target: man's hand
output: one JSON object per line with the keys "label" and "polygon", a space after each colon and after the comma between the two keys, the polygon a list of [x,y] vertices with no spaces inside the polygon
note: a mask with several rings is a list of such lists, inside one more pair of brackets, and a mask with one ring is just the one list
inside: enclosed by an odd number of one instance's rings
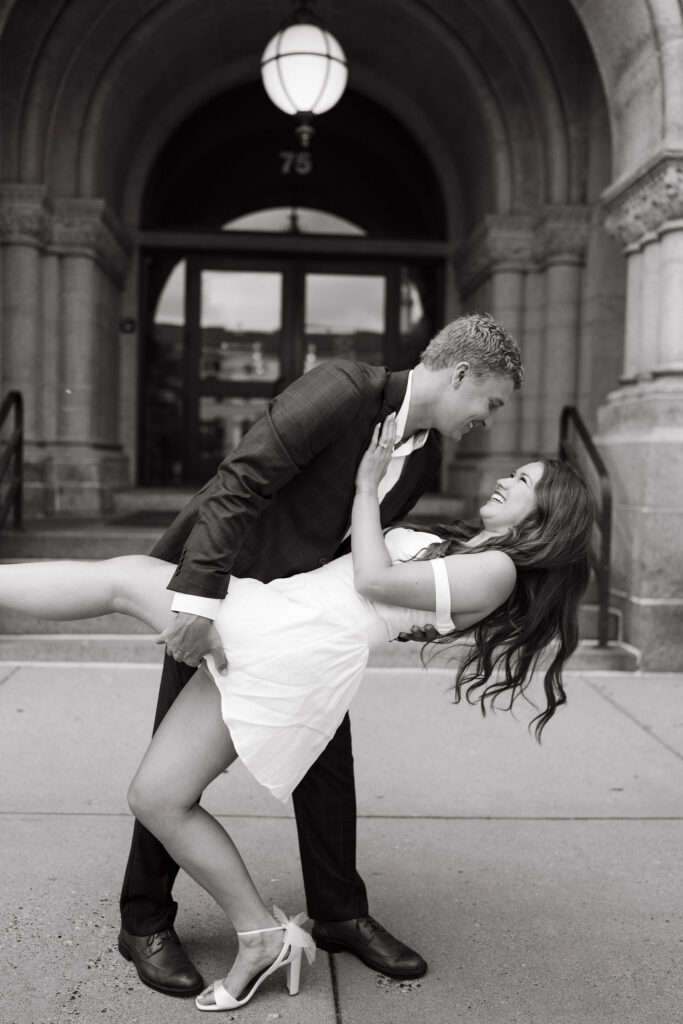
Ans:
{"label": "man's hand", "polygon": [[164,629],[155,642],[166,646],[166,650],[175,660],[196,668],[204,656],[212,653],[218,671],[222,674],[227,673],[228,665],[224,649],[219,635],[212,620],[204,617],[184,612],[175,613],[172,622]]}
{"label": "man's hand", "polygon": [[405,632],[399,633],[396,639],[402,642],[414,641],[424,643],[433,641],[439,634],[436,628],[433,624],[426,624],[422,627],[414,625],[409,632]]}

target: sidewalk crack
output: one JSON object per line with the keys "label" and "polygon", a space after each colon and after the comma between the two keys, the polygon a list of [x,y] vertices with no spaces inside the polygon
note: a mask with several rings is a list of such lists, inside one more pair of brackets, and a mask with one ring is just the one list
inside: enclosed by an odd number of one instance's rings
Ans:
{"label": "sidewalk crack", "polygon": [[336,1024],[343,1024],[343,1021],[340,1002],[338,979],[333,954],[328,953],[328,958],[334,1007],[335,1017]]}
{"label": "sidewalk crack", "polygon": [[16,673],[20,671],[21,666],[17,665],[10,669],[7,675],[3,676],[0,680],[0,686],[1,686],[13,677]]}
{"label": "sidewalk crack", "polygon": [[660,737],[652,728],[645,725],[632,713],[625,708],[615,699],[603,691],[597,686],[589,680],[585,680],[586,684],[598,695],[632,722],[639,727],[639,729],[672,754],[678,759],[683,761],[683,754]]}

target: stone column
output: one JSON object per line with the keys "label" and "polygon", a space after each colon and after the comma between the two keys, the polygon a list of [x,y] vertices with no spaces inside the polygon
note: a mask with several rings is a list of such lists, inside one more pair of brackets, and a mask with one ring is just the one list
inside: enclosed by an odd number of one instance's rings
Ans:
{"label": "stone column", "polygon": [[118,439],[118,322],[119,292],[128,263],[128,242],[103,202],[98,200],[58,200],[50,202],[42,186],[11,184],[0,187],[0,243],[2,247],[1,309],[3,330],[2,393],[15,388],[24,395],[26,435],[25,457],[26,509],[28,514],[98,513],[110,507],[111,489],[127,482],[126,462]]}
{"label": "stone column", "polygon": [[2,397],[10,390],[20,390],[24,400],[25,446],[25,507],[27,511],[43,511],[45,450],[44,445],[43,388],[46,377],[43,355],[43,335],[44,315],[41,267],[42,253],[49,240],[51,228],[51,208],[43,186],[7,184],[0,187],[0,244],[2,248],[2,278],[0,284],[0,301],[2,321],[2,371],[0,393]]}
{"label": "stone column", "polygon": [[582,286],[582,274],[590,220],[589,208],[581,206],[553,206],[545,209],[535,225],[535,248],[536,264],[543,273],[545,286],[544,307],[544,343],[541,364],[537,445],[541,453],[555,456],[557,450],[559,416],[564,405],[575,404],[578,390]]}
{"label": "stone column", "polygon": [[[488,216],[457,254],[457,273],[466,308],[490,312],[519,342],[524,358],[523,329],[524,325],[525,277],[532,266],[533,248],[532,222],[528,216]],[[448,470],[448,488],[467,500],[469,513],[476,512],[483,496],[491,492],[497,478],[502,474],[508,475],[521,459],[521,424],[526,392],[515,392],[508,403],[496,414],[494,426],[488,431],[477,430],[463,439],[457,450],[451,449]]]}
{"label": "stone column", "polygon": [[590,224],[590,209],[583,206],[559,206],[553,205],[532,216],[487,217],[459,253],[458,270],[467,308],[487,309],[518,339],[525,368],[525,385],[498,414],[491,432],[476,431],[462,442],[451,466],[449,483],[454,492],[468,498],[471,511],[477,507],[480,499],[490,492],[496,479],[539,453],[556,455],[561,407],[576,402],[579,363],[583,265]]}
{"label": "stone column", "polygon": [[624,371],[620,387],[609,395],[599,414],[598,444],[610,471],[614,489],[613,592],[624,613],[626,639],[642,651],[644,667],[659,670],[683,670],[683,418],[683,152],[662,154],[628,181],[612,188],[605,194],[606,228],[624,243],[628,266],[627,314]]}
{"label": "stone column", "polygon": [[111,490],[127,482],[127,461],[119,442],[118,419],[118,345],[119,295],[128,264],[128,244],[122,231],[102,200],[56,200],[50,253],[59,257],[61,276],[61,332],[63,340],[57,408],[57,433],[52,460],[51,486],[55,511],[62,514],[100,513],[111,508]]}
{"label": "stone column", "polygon": [[539,453],[539,431],[542,390],[543,365],[545,346],[544,334],[545,322],[545,283],[543,274],[536,266],[527,273],[524,284],[524,320],[520,340],[525,376],[524,386],[520,402],[521,409],[520,426],[520,451],[525,455]]}

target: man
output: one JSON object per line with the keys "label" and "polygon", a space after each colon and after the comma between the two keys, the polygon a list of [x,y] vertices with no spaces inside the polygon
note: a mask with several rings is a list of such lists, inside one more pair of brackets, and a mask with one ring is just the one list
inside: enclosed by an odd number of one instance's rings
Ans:
{"label": "man", "polygon": [[[414,370],[393,373],[384,368],[343,361],[324,362],[289,386],[221,464],[215,477],[191,500],[153,550],[152,555],[179,564],[172,580],[174,619],[158,638],[167,648],[154,729],[205,654],[213,653],[218,669],[230,671],[213,621],[232,574],[266,581],[315,568],[336,556],[349,530],[356,469],[375,425],[391,412],[397,412],[397,444],[380,492],[382,525],[404,518],[435,476],[439,460],[438,432],[457,441],[475,426],[489,427],[496,411],[522,382],[521,358],[515,342],[489,315],[461,316],[433,338]],[[402,980],[422,976],[428,967],[421,956],[387,932],[369,915],[366,888],[356,869],[356,807],[349,716],[293,793],[308,913],[315,920],[313,935],[322,950],[351,952],[373,969]],[[133,960],[143,983],[174,997],[195,995],[203,988],[203,980],[183,950],[173,928],[177,906],[170,895],[178,867],[154,837],[137,822],[121,897],[122,928],[118,945],[123,956]]]}

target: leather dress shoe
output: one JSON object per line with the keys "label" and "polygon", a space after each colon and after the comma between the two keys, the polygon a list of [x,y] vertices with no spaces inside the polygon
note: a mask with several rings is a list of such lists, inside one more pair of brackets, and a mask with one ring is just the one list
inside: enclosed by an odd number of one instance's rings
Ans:
{"label": "leather dress shoe", "polygon": [[122,928],[119,935],[118,944],[119,953],[127,960],[133,962],[141,981],[149,987],[164,994],[176,997],[190,997],[199,994],[204,988],[203,979],[181,946],[179,938],[172,928],[167,928],[146,936],[135,936]]}
{"label": "leather dress shoe", "polygon": [[368,915],[341,922],[316,922],[312,930],[313,937],[319,948],[328,952],[350,952],[361,960],[366,966],[391,977],[401,979],[418,978],[425,974],[428,966],[421,956],[385,930],[381,925]]}

